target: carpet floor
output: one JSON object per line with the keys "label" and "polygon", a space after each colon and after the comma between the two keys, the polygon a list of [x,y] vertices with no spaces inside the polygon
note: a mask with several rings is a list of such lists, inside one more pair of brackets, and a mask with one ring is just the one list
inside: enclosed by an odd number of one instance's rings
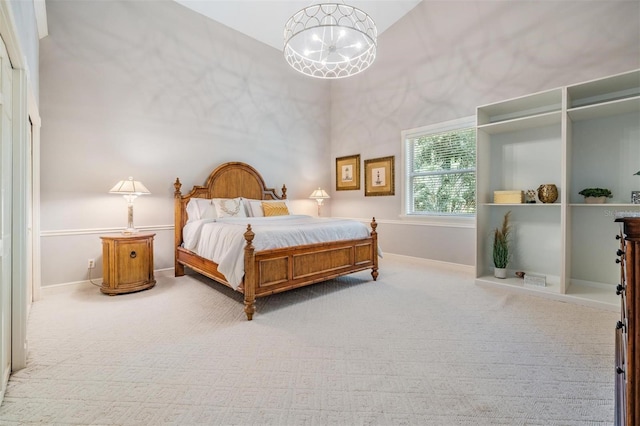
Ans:
{"label": "carpet floor", "polygon": [[472,275],[449,268],[429,266],[400,257],[382,259],[377,283],[367,271],[258,300],[253,322],[246,321],[240,294],[197,275],[175,278],[161,275],[155,288],[137,293],[108,297],[91,285],[48,292],[47,298],[34,304],[28,321],[28,366],[12,375],[0,412],[0,425],[35,424],[80,425],[472,425],[608,425],[613,423],[614,371],[614,327],[619,314],[475,285]]}

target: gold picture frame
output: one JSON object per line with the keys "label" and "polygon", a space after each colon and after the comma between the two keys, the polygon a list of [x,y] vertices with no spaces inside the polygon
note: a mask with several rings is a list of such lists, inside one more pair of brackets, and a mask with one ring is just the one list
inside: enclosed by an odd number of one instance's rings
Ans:
{"label": "gold picture frame", "polygon": [[395,195],[394,156],[365,160],[364,163],[365,187],[365,196],[382,196]]}
{"label": "gold picture frame", "polygon": [[360,190],[360,155],[355,155],[347,156],[336,158],[336,191],[345,190]]}

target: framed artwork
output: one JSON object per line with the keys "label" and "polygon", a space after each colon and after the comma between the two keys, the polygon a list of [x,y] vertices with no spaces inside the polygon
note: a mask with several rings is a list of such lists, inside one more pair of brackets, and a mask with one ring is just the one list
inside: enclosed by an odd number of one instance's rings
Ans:
{"label": "framed artwork", "polygon": [[355,155],[336,158],[336,190],[360,190],[360,155]]}
{"label": "framed artwork", "polygon": [[364,160],[365,187],[365,196],[378,196],[395,195],[394,174],[394,156],[393,156]]}

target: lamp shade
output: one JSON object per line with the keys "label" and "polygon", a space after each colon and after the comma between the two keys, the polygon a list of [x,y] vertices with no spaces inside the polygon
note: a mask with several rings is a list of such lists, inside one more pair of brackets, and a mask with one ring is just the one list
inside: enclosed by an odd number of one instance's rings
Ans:
{"label": "lamp shade", "polygon": [[119,181],[108,193],[124,195],[132,194],[139,195],[150,194],[150,192],[142,183],[138,181],[134,181],[132,177],[129,177],[128,180]]}
{"label": "lamp shade", "polygon": [[319,189],[314,190],[310,196],[309,198],[314,199],[320,200],[323,199],[327,199],[331,197],[327,194],[327,192],[320,188],[317,188]]}

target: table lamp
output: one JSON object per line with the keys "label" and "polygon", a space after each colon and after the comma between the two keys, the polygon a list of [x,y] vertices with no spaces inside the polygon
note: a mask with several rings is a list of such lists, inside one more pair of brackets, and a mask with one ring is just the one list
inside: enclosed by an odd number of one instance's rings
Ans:
{"label": "table lamp", "polygon": [[128,180],[119,181],[108,193],[122,195],[128,203],[128,226],[123,232],[124,235],[136,233],[137,231],[134,226],[133,221],[133,202],[137,196],[141,195],[150,194],[150,192],[140,181],[134,181],[132,177],[129,177]]}
{"label": "table lamp", "polygon": [[323,204],[323,200],[331,197],[327,194],[327,192],[320,188],[316,189],[318,190],[313,191],[309,198],[314,199],[317,201],[318,205],[318,216],[320,216],[320,212],[321,206]]}

